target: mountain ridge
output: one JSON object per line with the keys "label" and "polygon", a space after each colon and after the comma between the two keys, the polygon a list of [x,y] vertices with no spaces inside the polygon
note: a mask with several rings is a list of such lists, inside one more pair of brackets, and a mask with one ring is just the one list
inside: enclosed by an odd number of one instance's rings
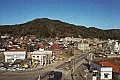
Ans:
{"label": "mountain ridge", "polygon": [[88,28],[84,26],[80,26],[72,24],[58,20],[55,20],[47,18],[39,18],[32,20],[21,24],[11,25],[0,25],[0,33],[3,34],[9,34],[13,36],[21,36],[33,34],[39,37],[45,38],[48,37],[62,37],[71,36],[78,37],[80,35],[84,38],[93,38],[108,39],[108,38],[112,39],[116,39],[120,40],[120,35],[119,37],[120,31],[120,29],[112,29],[104,30],[93,27],[90,27]]}

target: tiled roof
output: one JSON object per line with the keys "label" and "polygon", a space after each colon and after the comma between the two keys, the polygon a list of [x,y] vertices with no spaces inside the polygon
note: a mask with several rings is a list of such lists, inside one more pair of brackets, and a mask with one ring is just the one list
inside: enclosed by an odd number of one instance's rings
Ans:
{"label": "tiled roof", "polygon": [[51,47],[52,50],[59,50],[60,48],[59,44],[53,44]]}
{"label": "tiled roof", "polygon": [[98,64],[105,67],[112,67],[113,68],[113,72],[120,74],[120,66],[117,65],[108,61],[97,61],[99,62],[95,62]]}
{"label": "tiled roof", "polygon": [[27,51],[24,49],[14,49],[12,50],[12,49],[5,52],[16,52],[23,51]]}

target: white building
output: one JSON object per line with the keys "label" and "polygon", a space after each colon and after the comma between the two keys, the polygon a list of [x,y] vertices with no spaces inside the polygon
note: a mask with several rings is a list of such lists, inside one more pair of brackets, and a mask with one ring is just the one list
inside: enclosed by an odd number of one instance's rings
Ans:
{"label": "white building", "polygon": [[105,48],[107,48],[105,49],[110,51],[110,54],[114,54],[112,55],[116,54],[120,54],[120,44],[118,40],[111,40],[109,39]]}
{"label": "white building", "polygon": [[96,76],[92,76],[92,80],[97,80],[97,77]]}
{"label": "white building", "polygon": [[10,36],[6,35],[1,35],[0,38],[8,38]]}
{"label": "white building", "polygon": [[93,71],[93,75],[92,80],[112,80],[113,76],[112,71],[113,73],[113,68],[111,67],[105,67],[104,65],[100,64],[92,63],[91,61],[91,69],[96,69],[91,71]]}
{"label": "white building", "polygon": [[112,67],[101,67],[100,70],[100,79],[103,80],[112,80]]}
{"label": "white building", "polygon": [[26,55],[26,50],[8,50],[10,51],[6,51],[4,52],[5,58],[5,62],[13,62],[18,59],[24,60]]}
{"label": "white building", "polygon": [[84,52],[84,51],[89,50],[90,50],[89,44],[87,40],[80,40],[82,41],[78,43],[78,49]]}
{"label": "white building", "polygon": [[64,40],[64,41],[68,42],[66,41],[78,42],[79,42],[83,39],[79,38],[75,38],[69,37],[65,37]]}
{"label": "white building", "polygon": [[119,52],[119,45],[118,41],[115,41],[114,48],[114,52]]}
{"label": "white building", "polygon": [[50,51],[38,50],[39,51],[35,51],[31,53],[31,56],[32,60],[38,60],[40,64],[40,65],[44,65],[52,63],[53,58],[53,54],[52,51]]}

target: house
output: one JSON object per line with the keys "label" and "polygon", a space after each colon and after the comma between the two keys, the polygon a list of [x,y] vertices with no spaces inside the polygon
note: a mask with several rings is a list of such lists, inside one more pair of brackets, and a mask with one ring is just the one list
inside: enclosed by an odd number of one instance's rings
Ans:
{"label": "house", "polygon": [[9,38],[9,35],[5,34],[6,35],[0,35],[0,38],[4,39],[5,38]]}
{"label": "house", "polygon": [[59,51],[60,49],[60,45],[56,43],[54,43],[51,47],[52,51]]}
{"label": "house", "polygon": [[19,49],[15,50],[9,50],[4,52],[5,58],[5,62],[13,62],[18,59],[23,60],[25,59],[26,55],[26,50],[22,49]]}
{"label": "house", "polygon": [[15,50],[21,47],[18,45],[8,45],[7,48],[7,50]]}
{"label": "house", "polygon": [[98,61],[94,63],[91,63],[91,67],[90,68],[93,72],[93,79],[91,80],[112,80],[113,78],[113,72],[115,72],[116,71],[114,67],[113,68],[114,65],[108,62],[104,61]]}
{"label": "house", "polygon": [[101,61],[99,62],[98,63],[98,64],[103,66],[106,67],[112,67],[113,68],[113,72],[118,73],[120,74],[120,67],[118,65],[111,63],[113,62],[105,61]]}
{"label": "house", "polygon": [[68,42],[72,42],[70,41],[75,42],[79,42],[83,39],[79,38],[67,37],[66,38],[65,36],[64,41]]}
{"label": "house", "polygon": [[38,60],[40,65],[46,65],[52,63],[53,58],[53,54],[52,51],[44,51],[43,49],[39,49],[41,50],[31,52],[31,55],[32,61],[37,60]]}

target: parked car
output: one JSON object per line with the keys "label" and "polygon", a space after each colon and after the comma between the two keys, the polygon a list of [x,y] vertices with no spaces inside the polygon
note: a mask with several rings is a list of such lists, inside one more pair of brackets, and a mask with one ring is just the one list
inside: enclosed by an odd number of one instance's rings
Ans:
{"label": "parked car", "polygon": [[16,71],[16,69],[15,68],[11,68],[11,67],[6,70],[11,71]]}
{"label": "parked car", "polygon": [[6,68],[4,67],[0,67],[0,70],[6,70]]}
{"label": "parked car", "polygon": [[62,76],[62,72],[56,71],[50,71],[48,74],[48,80],[61,80]]}
{"label": "parked car", "polygon": [[0,67],[3,67],[4,65],[5,64],[1,62],[0,65]]}

